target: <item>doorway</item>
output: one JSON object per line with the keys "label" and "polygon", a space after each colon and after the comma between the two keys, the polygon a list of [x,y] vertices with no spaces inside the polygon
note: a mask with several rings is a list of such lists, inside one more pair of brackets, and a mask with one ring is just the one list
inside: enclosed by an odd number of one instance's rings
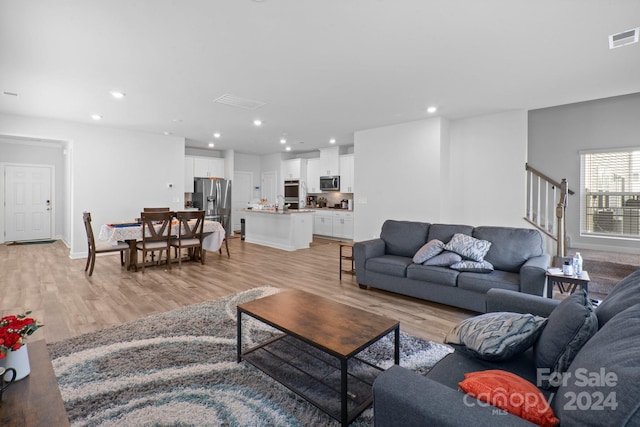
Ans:
{"label": "doorway", "polygon": [[24,241],[52,239],[52,225],[54,216],[53,205],[53,166],[4,165],[4,195],[5,205],[4,209],[5,241]]}
{"label": "doorway", "polygon": [[277,201],[277,172],[273,171],[268,172],[264,172],[262,175],[262,198],[267,199],[267,204],[275,204]]}

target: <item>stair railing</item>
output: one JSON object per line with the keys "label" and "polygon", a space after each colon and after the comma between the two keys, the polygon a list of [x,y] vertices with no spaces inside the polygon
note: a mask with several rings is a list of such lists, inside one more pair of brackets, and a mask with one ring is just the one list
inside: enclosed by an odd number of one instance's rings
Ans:
{"label": "stair railing", "polygon": [[526,220],[551,238],[556,241],[556,257],[565,257],[566,227],[566,221],[565,212],[568,202],[568,195],[573,195],[575,191],[569,190],[566,178],[558,182],[532,167],[526,164],[527,178],[527,200],[525,221]]}

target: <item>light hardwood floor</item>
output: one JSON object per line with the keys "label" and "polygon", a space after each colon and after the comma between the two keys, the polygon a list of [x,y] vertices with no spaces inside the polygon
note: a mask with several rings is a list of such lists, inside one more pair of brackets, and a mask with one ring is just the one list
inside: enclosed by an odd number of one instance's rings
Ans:
{"label": "light hardwood floor", "polygon": [[50,244],[16,245],[0,245],[0,315],[15,314],[28,310],[45,325],[30,338],[52,342],[184,306],[209,300],[240,291],[266,285],[282,288],[299,288],[349,305],[399,320],[402,331],[440,343],[451,327],[474,313],[377,290],[361,290],[357,284],[354,276],[346,275],[339,281],[339,242],[325,239],[316,239],[310,249],[288,252],[247,243],[232,237],[229,241],[230,257],[213,252],[207,252],[205,266],[198,263],[183,263],[181,270],[176,263],[169,272],[163,267],[146,268],[145,273],[127,271],[120,266],[118,253],[98,256],[93,277],[87,277],[84,271],[85,259],[69,259],[69,249],[60,241]]}

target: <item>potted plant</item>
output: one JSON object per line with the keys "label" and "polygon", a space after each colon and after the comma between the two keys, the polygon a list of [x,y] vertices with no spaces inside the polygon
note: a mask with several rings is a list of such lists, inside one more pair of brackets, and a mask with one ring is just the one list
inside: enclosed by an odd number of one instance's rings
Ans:
{"label": "potted plant", "polygon": [[43,325],[39,323],[33,318],[27,317],[31,312],[30,311],[20,315],[8,315],[0,319],[0,366],[7,368],[13,368],[17,371],[16,380],[26,377],[30,372],[30,368],[26,344],[24,341],[26,337],[31,335]]}

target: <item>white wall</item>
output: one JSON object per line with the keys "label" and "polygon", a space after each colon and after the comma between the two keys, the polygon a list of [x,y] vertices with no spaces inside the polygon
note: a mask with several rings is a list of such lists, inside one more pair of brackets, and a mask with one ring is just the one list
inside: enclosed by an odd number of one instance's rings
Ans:
{"label": "white wall", "polygon": [[440,145],[441,118],[435,118],[403,124],[361,131],[354,133],[355,172],[354,219],[354,241],[366,240],[379,235],[382,223],[387,219],[429,221],[435,222],[440,220],[441,211],[440,196],[441,172]]}
{"label": "white wall", "polygon": [[526,187],[525,167],[527,150],[527,111],[513,111],[450,122],[437,118],[357,132],[355,134],[355,185],[356,189],[354,213],[355,217],[354,240],[366,240],[379,235],[382,223],[387,219],[410,220],[432,222],[529,227],[523,219]]}
{"label": "white wall", "polygon": [[525,164],[527,160],[527,112],[522,110],[451,121],[450,126],[450,151],[449,170],[451,183],[450,190],[450,210],[446,218],[447,222],[474,225],[496,225],[501,226],[530,227],[524,220],[526,195],[526,179]]}
{"label": "white wall", "polygon": [[[640,93],[529,111],[529,133],[528,160],[530,165],[557,181],[567,177],[569,188],[579,194],[580,184],[580,150],[634,147],[640,150]],[[638,242],[629,240],[580,236],[580,205],[578,195],[570,196],[566,214],[567,234],[570,239],[572,247],[639,253]]]}
{"label": "white wall", "polygon": [[[130,131],[98,126],[52,120],[0,114],[0,134],[69,141],[69,212],[65,220],[69,227],[67,240],[71,247],[70,257],[86,256],[86,238],[82,221],[82,211],[91,211],[96,235],[102,223],[134,220],[145,206],[167,206],[176,210],[184,206],[183,193],[184,165],[183,159],[185,151],[183,138]],[[168,183],[174,184],[172,189],[167,188]]]}

